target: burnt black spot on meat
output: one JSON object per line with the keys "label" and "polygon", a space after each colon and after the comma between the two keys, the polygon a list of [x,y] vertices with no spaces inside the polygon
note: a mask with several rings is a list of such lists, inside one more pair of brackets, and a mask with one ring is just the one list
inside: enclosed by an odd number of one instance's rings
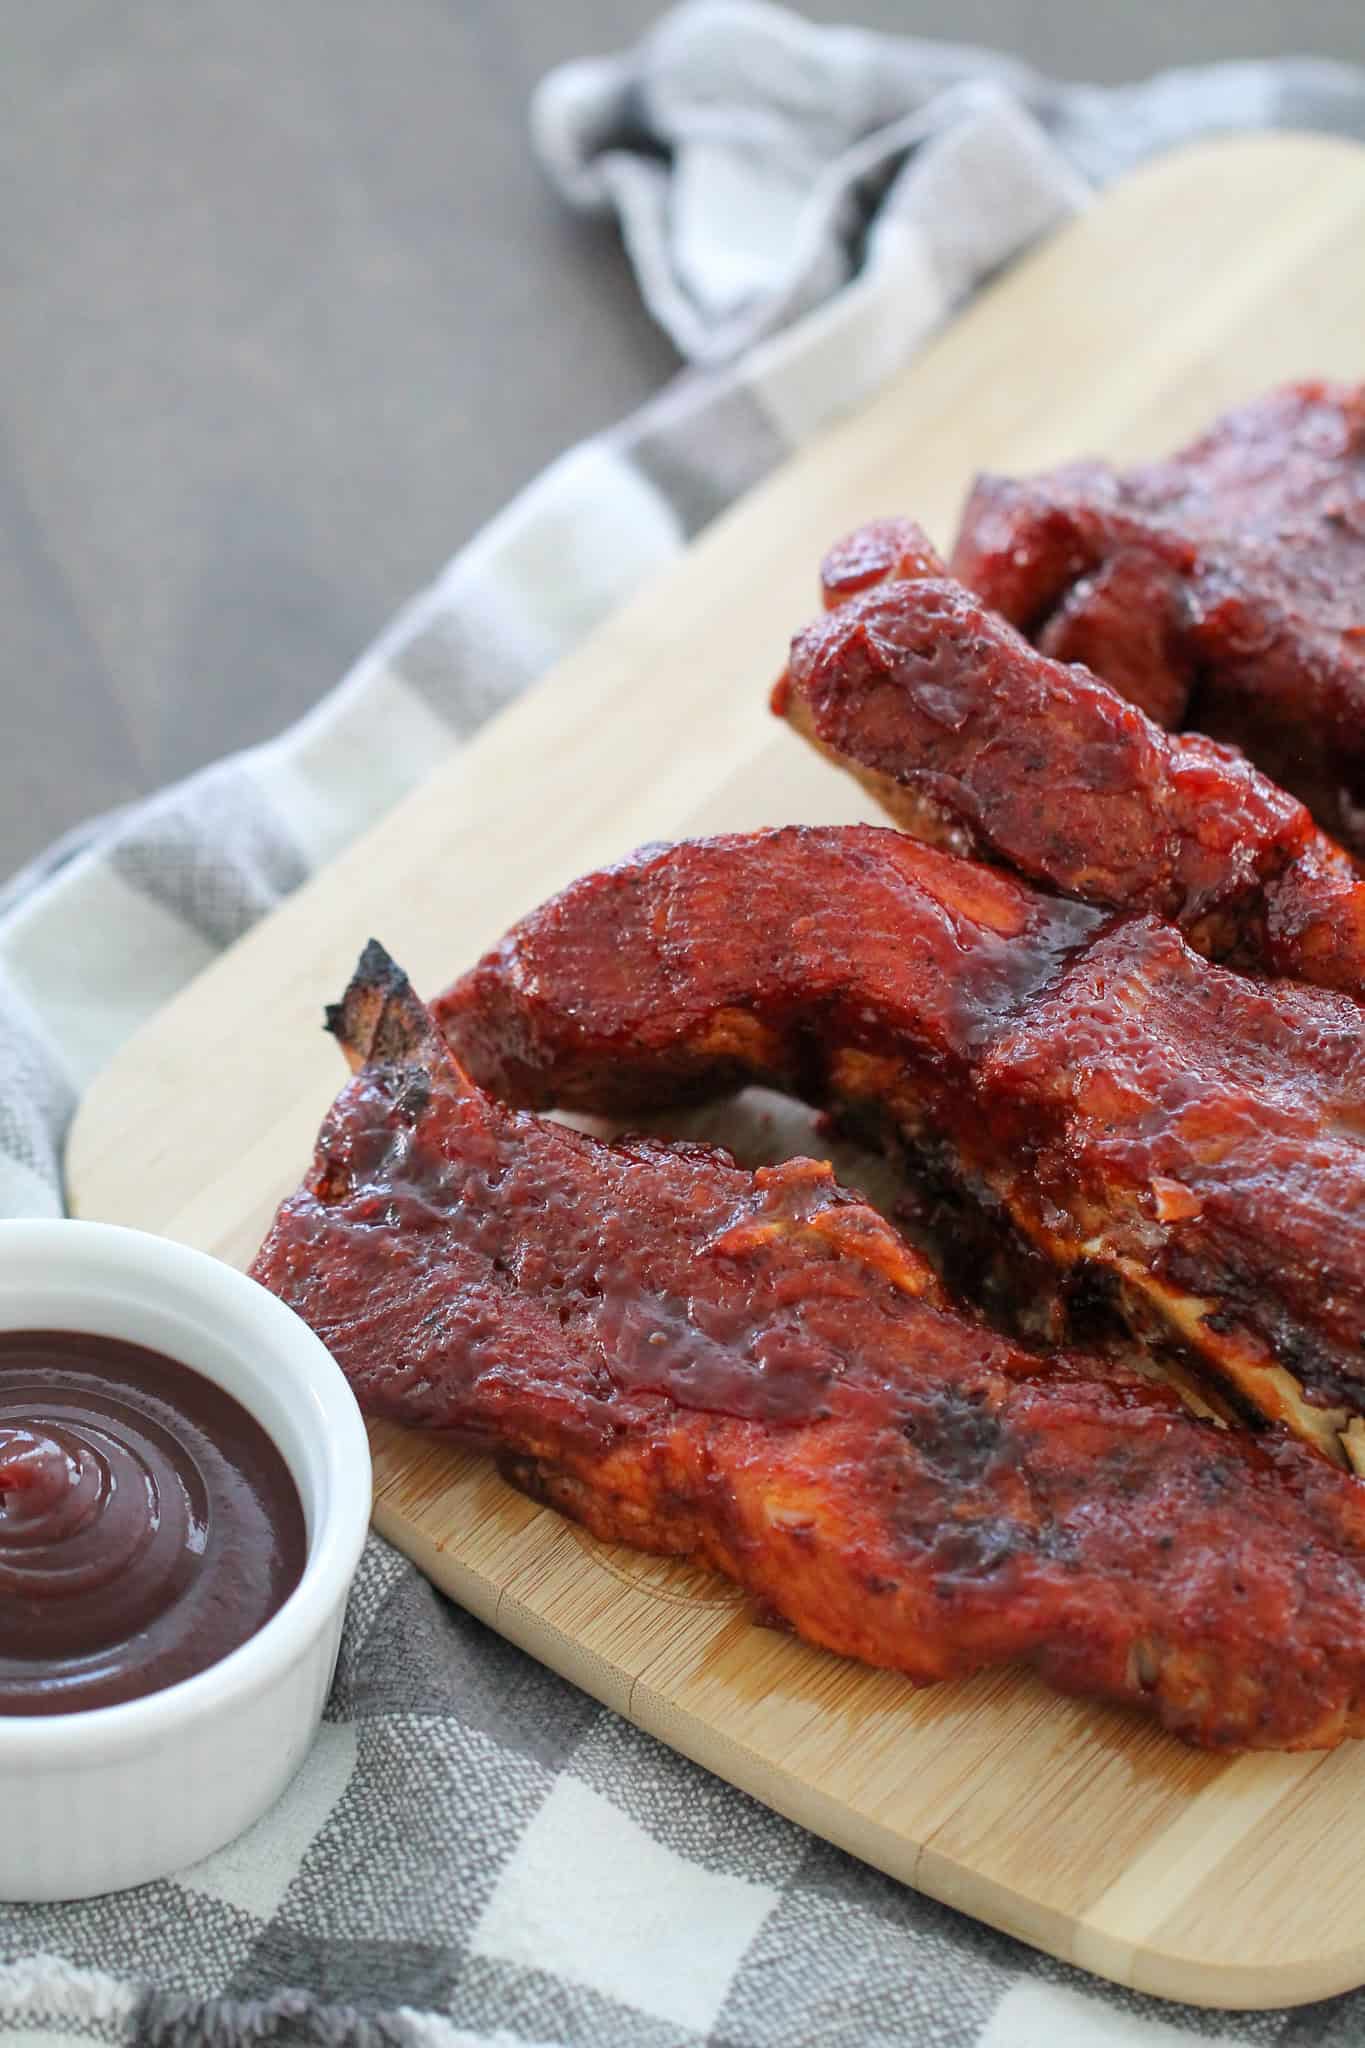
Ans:
{"label": "burnt black spot on meat", "polygon": [[1211,1462],[1203,1468],[1199,1476],[1200,1492],[1205,1502],[1211,1505],[1219,1503],[1230,1487],[1237,1483],[1239,1474],[1221,1462]]}
{"label": "burnt black spot on meat", "polygon": [[940,1570],[959,1576],[979,1576],[994,1573],[1013,1560],[1031,1553],[1035,1548],[1032,1532],[1006,1517],[991,1516],[972,1522],[944,1528],[935,1546],[935,1563]]}
{"label": "burnt black spot on meat", "polygon": [[981,1483],[1002,1453],[1006,1433],[997,1414],[987,1406],[985,1393],[945,1387],[901,1415],[900,1431],[919,1456],[945,1478],[967,1487]]}
{"label": "burnt black spot on meat", "polygon": [[1065,1568],[1078,1568],[1083,1561],[1081,1541],[1076,1531],[1062,1522],[1045,1522],[1039,1527],[1034,1544],[1037,1554],[1051,1564]]}

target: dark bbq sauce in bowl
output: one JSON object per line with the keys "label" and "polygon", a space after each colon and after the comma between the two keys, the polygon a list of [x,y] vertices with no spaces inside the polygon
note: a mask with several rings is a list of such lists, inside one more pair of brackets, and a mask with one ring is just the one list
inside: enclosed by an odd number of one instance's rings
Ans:
{"label": "dark bbq sauce in bowl", "polygon": [[52,1714],[112,1705],[156,1692],[207,1668],[249,1639],[281,1607],[302,1576],[306,1554],[305,1522],[299,1495],[284,1459],[260,1423],[235,1399],[193,1369],[150,1349],[104,1336],[43,1330],[0,1333],[0,1714]]}

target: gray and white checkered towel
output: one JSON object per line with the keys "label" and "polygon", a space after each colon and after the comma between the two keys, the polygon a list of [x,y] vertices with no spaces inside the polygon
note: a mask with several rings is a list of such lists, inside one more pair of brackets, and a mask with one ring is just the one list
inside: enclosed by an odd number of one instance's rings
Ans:
{"label": "gray and white checkered towel", "polygon": [[[127,1033],[569,647],[738,493],[902,363],[983,278],[1139,159],[1193,134],[1271,124],[1365,134],[1365,75],[1322,62],[1178,72],[1120,92],[1058,85],[990,53],[813,26],[754,0],[692,0],[623,58],[572,65],[548,80],[535,103],[535,140],[548,171],[571,204],[617,212],[648,304],[694,367],[623,426],[566,454],[447,567],[315,711],[287,734],[66,840],[0,896],[0,1215],[58,1212],[62,1134],[81,1087]],[[1221,2017],[1123,1995],[921,1898],[815,1840],[658,1745],[440,1600],[402,1559],[372,1539],[352,1601],[340,1667],[321,1739],[291,1791],[249,1836],[175,1881],[71,1907],[0,1908],[0,2027],[31,2041],[162,2042],[584,2043],[584,2048],[795,2048],[795,2044],[1171,2044],[1191,2035],[1231,2043],[1345,2044],[1365,2040],[1365,1993],[1292,2014]]]}

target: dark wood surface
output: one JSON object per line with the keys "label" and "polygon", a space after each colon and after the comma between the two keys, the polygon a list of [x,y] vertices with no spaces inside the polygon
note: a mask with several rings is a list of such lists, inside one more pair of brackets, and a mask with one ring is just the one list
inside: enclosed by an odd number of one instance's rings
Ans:
{"label": "dark wood surface", "polygon": [[[534,81],[554,62],[633,41],[659,10],[644,0],[45,0],[9,0],[0,47],[0,232],[7,257],[0,322],[0,637],[0,877],[62,828],[287,723],[333,682],[391,611],[556,450],[637,404],[677,365],[638,307],[613,230],[568,215],[543,185],[526,145],[525,110]],[[1117,81],[1169,63],[1300,49],[1365,61],[1363,0],[1209,0],[1182,8],[1069,0],[855,0],[827,11],[883,28],[1005,45],[1060,74]]]}

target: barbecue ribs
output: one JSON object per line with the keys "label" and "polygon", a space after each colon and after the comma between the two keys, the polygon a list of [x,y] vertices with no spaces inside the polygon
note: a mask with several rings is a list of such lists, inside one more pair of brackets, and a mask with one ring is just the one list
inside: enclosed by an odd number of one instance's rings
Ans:
{"label": "barbecue ribs", "polygon": [[949,575],[920,530],[907,521],[883,521],[841,542],[823,565],[826,615],[798,636],[772,704],[797,730],[861,779],[902,827],[925,839],[1006,864],[1030,879],[1091,903],[1170,918],[1205,955],[1246,969],[1308,980],[1365,998],[1365,881],[1347,855],[1317,827],[1308,811],[1232,750],[1197,734],[1171,735],[1095,676],[1040,654]]}
{"label": "barbecue ribs", "polygon": [[[471,1085],[392,961],[372,944],[330,1023],[357,1071],[324,1121],[311,1172],[278,1213],[252,1272],[310,1322],[337,1358],[368,1413],[443,1432],[496,1453],[509,1477],[606,1537],[726,1572],[809,1642],[929,1681],[1021,1660],[1062,1690],[1143,1706],[1185,1739],[1214,1747],[1327,1747],[1365,1727],[1365,1492],[1291,1439],[1255,1439],[1188,1416],[1171,1390],[1072,1354],[1040,1359],[954,1313],[928,1269],[877,1214],[835,1186],[828,1167],[804,1159],[749,1175],[718,1151],[643,1140],[607,1144],[502,1106]],[[964,914],[944,901],[944,934]]]}
{"label": "barbecue ribs", "polygon": [[792,828],[652,849],[578,882],[520,923],[435,1006],[442,1030],[477,1082],[512,1102],[621,1115],[726,1091],[752,1079],[877,1122],[1012,1223],[1062,1273],[1110,1288],[1135,1331],[1168,1339],[1258,1415],[1286,1422],[1333,1457],[1358,1450],[1365,1375],[1365,1041],[1359,1007],[1348,998],[1287,983],[1263,984],[1206,964],[1171,927],[1041,896],[1006,874],[949,856],[885,828]]}
{"label": "barbecue ribs", "polygon": [[1365,388],[1306,383],[1267,395],[1218,421],[1202,438],[1168,461],[1121,473],[1087,462],[1026,481],[981,477],[969,498],[952,562],[955,573],[1052,656],[1085,664],[1165,725],[1187,725],[1240,746],[1277,781],[1302,798],[1327,830],[1357,851],[1365,851]]}

